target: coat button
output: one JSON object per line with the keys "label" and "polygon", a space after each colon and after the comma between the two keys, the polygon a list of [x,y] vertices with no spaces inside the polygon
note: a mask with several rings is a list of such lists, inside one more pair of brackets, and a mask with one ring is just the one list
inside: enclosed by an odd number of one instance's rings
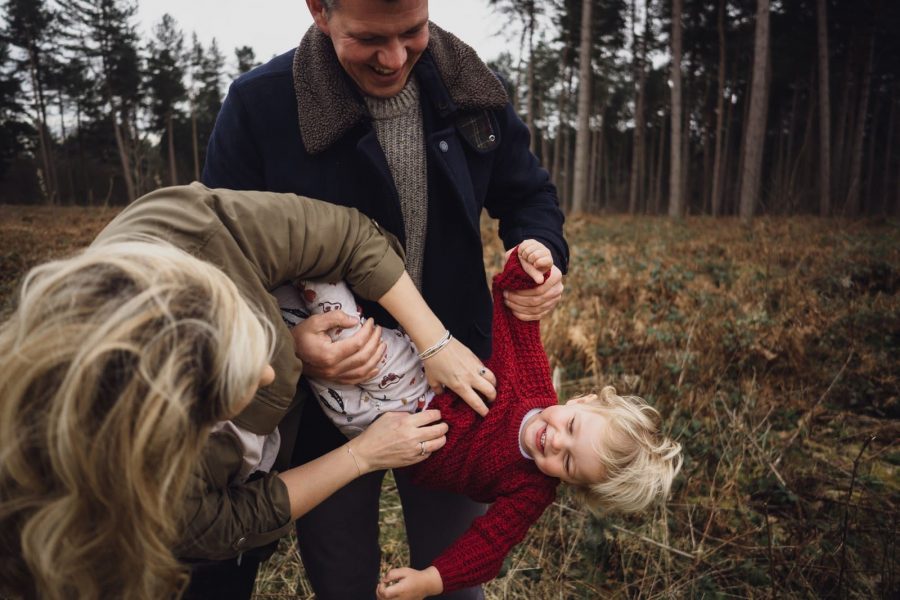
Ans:
{"label": "coat button", "polygon": [[493,142],[496,140],[496,136],[493,134],[492,134],[488,136],[488,140],[491,142]]}
{"label": "coat button", "polygon": [[448,151],[449,147],[448,143],[446,141],[442,140],[439,143],[439,147],[441,151],[446,153]]}

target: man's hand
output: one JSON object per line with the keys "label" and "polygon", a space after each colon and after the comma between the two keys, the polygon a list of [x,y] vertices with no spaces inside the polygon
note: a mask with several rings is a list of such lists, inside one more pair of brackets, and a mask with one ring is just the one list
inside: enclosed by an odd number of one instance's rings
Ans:
{"label": "man's hand", "polygon": [[[516,318],[525,321],[539,320],[555,308],[562,296],[563,291],[562,274],[552,261],[552,256],[545,246],[535,240],[524,240],[518,247],[518,257],[523,268],[539,285],[534,288],[526,290],[504,291],[504,302]],[[550,272],[546,282],[542,279],[548,268]],[[507,258],[512,250],[506,253]]]}
{"label": "man's hand", "polygon": [[345,329],[358,326],[358,320],[340,311],[331,311],[326,313],[313,315],[293,328],[291,332],[294,340],[295,354],[304,362],[304,374],[343,384],[356,384],[367,380],[377,375],[377,367],[385,352],[386,346],[381,340],[381,328],[374,325],[374,321],[370,319],[351,337],[333,342],[328,332],[336,328]]}
{"label": "man's hand", "polygon": [[391,569],[377,586],[376,592],[378,600],[420,600],[428,596],[439,595],[443,590],[443,583],[439,572],[433,565],[422,571],[410,568],[401,568]]}

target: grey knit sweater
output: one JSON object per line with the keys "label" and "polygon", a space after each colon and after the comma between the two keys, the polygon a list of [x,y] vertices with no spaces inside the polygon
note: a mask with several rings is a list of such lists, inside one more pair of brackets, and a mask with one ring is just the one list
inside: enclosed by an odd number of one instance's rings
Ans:
{"label": "grey knit sweater", "polygon": [[410,76],[406,86],[399,94],[390,98],[365,97],[366,103],[371,114],[376,135],[383,150],[398,193],[406,235],[406,268],[418,289],[422,288],[422,268],[425,245],[428,205],[427,173],[423,124],[419,96],[419,88],[414,76]]}

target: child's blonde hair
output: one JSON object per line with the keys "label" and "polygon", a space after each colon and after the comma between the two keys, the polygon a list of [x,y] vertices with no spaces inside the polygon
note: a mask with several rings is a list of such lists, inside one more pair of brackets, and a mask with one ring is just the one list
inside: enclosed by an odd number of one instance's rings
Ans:
{"label": "child's blonde hair", "polygon": [[605,386],[598,397],[581,405],[587,409],[601,414],[607,419],[606,436],[594,444],[607,476],[603,481],[575,487],[579,497],[593,512],[602,511],[636,512],[644,509],[656,499],[664,499],[668,496],[672,482],[682,465],[681,446],[660,433],[660,414],[642,398],[635,396],[619,396],[613,386]]}
{"label": "child's blonde hair", "polygon": [[49,262],[32,270],[24,281],[15,313],[0,328],[0,593],[50,599],[175,598],[187,581],[187,572],[170,550],[179,536],[179,508],[211,425],[237,414],[258,379],[271,354],[271,326],[250,307],[233,284],[220,270],[162,242],[131,241],[94,246],[71,258]]}

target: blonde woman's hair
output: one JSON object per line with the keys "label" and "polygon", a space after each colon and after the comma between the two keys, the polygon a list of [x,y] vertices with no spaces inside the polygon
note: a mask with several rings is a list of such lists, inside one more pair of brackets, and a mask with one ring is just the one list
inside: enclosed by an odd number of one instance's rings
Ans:
{"label": "blonde woman's hair", "polygon": [[682,465],[681,446],[661,433],[659,413],[642,398],[635,396],[618,396],[614,387],[605,386],[596,399],[582,404],[586,409],[605,415],[607,424],[604,439],[595,441],[594,445],[603,466],[606,476],[603,481],[576,487],[577,495],[593,512],[604,511],[638,512],[657,500],[664,500],[668,497],[672,483]]}
{"label": "blonde woman's hair", "polygon": [[0,594],[46,599],[171,598],[181,594],[188,576],[172,554],[181,517],[178,511],[211,424],[235,415],[260,377],[271,353],[271,327],[243,300],[234,284],[218,269],[166,244],[141,240],[94,246],[75,256],[36,267],[24,279],[15,313],[0,328]]}

